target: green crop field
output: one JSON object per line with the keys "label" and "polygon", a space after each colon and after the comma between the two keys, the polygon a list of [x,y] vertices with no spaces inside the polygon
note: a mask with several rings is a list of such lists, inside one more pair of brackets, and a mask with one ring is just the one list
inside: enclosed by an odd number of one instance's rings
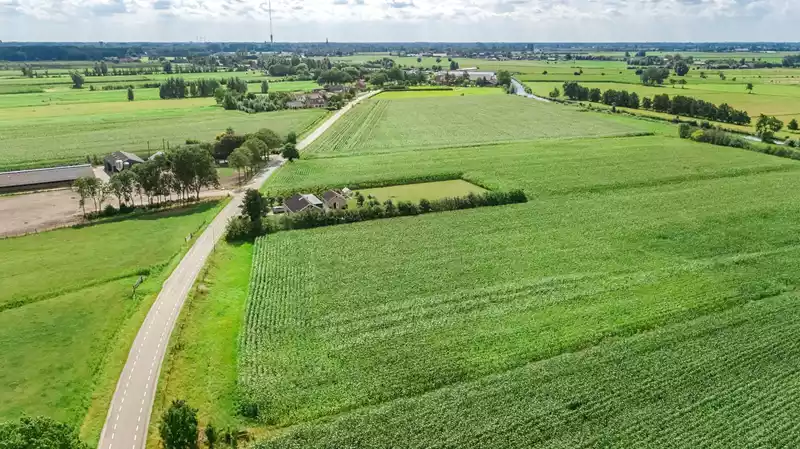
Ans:
{"label": "green crop field", "polygon": [[[182,210],[154,213],[130,219],[0,240],[0,270],[4,274],[0,293],[0,350],[4,355],[0,370],[0,420],[14,419],[22,414],[45,415],[83,427],[82,434],[88,441],[97,441],[107,410],[107,405],[131,342],[151,303],[178,256],[190,246],[185,237],[200,230],[220,209],[220,203],[210,202]],[[131,289],[139,274],[147,275],[135,298],[131,298]]]}
{"label": "green crop field", "polygon": [[532,101],[517,96],[470,95],[462,97],[400,98],[384,99],[380,96],[362,103],[335,124],[332,130],[305,150],[309,154],[349,154],[404,151],[447,146],[457,146],[559,137],[608,136],[647,132],[647,125],[637,121],[611,120],[568,108]]}
{"label": "green crop field", "polygon": [[527,142],[425,151],[329,158],[302,159],[286,166],[275,174],[264,187],[264,191],[281,192],[362,184],[395,179],[399,184],[406,178],[422,178],[448,174],[457,174],[495,190],[521,188],[534,197],[596,191],[697,180],[741,176],[753,173],[798,169],[798,163],[790,160],[751,153],[743,150],[710,146],[664,136],[588,139],[584,140]]}
{"label": "green crop field", "polygon": [[[270,128],[283,135],[293,130],[300,135],[312,127],[326,115],[327,111],[316,109],[250,114],[237,111],[226,111],[214,105],[214,99],[200,98],[198,99],[66,104],[41,107],[0,108],[0,133],[3,143],[0,153],[0,170],[85,161],[86,155],[102,155],[118,150],[147,154],[149,141],[151,149],[159,149],[164,139],[174,145],[182,144],[187,138],[210,140],[228,127],[232,127],[238,132],[252,132],[262,128]],[[125,95],[121,91],[114,94]]]}
{"label": "green crop field", "polygon": [[[535,199],[527,204],[379,221],[298,232],[280,233],[261,239],[257,245],[239,360],[239,379],[245,400],[258,404],[263,423],[282,427],[355,410],[365,414],[367,406],[384,404],[495,375],[567,352],[581,351],[608,339],[620,338],[730,309],[796,288],[799,247],[789,224],[800,217],[800,204],[782,192],[798,187],[796,164],[791,170],[618,189],[609,192]],[[744,152],[738,166],[756,168],[767,156]],[[443,409],[428,419],[433,424],[460,409]],[[661,392],[667,403],[680,400],[680,389]],[[366,426],[354,426],[347,435],[353,439],[364,438]],[[518,425],[532,418],[530,414],[519,414]],[[757,188],[759,196],[747,195]],[[505,394],[516,395],[511,386]]]}

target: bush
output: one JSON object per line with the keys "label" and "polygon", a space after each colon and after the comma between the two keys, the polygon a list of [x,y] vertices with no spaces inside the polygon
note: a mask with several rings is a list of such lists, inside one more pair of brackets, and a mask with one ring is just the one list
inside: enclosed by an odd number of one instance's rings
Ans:
{"label": "bush", "polygon": [[686,139],[692,136],[693,131],[693,127],[690,124],[684,123],[679,126],[679,134],[680,138],[685,139]]}
{"label": "bush", "polygon": [[230,219],[226,227],[225,239],[229,242],[243,241],[248,240],[251,236],[252,227],[249,219],[242,216],[237,216]]}

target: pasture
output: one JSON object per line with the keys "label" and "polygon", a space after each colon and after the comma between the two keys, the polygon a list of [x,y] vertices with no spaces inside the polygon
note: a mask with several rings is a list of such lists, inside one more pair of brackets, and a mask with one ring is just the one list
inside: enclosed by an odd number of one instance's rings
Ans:
{"label": "pasture", "polygon": [[412,150],[550,138],[563,138],[593,136],[610,136],[649,132],[652,128],[647,123],[619,118],[609,119],[558,105],[545,104],[510,95],[483,95],[420,97],[402,98],[410,93],[402,92],[399,98],[379,96],[361,103],[334,125],[331,130],[304,151],[309,155],[333,155],[407,151]]}
{"label": "pasture", "polygon": [[[170,142],[173,146],[183,144],[187,138],[209,141],[230,126],[240,133],[252,132],[262,128],[270,128],[283,135],[291,131],[302,134],[310,129],[327,114],[326,110],[312,109],[252,114],[236,111],[226,111],[216,106],[212,98],[197,99],[65,104],[39,107],[0,108],[0,131],[4,144],[0,151],[0,170],[7,170],[85,161],[87,156],[102,155],[118,150],[147,155],[160,149],[163,141]],[[124,91],[114,93],[124,96]]]}
{"label": "pasture", "polygon": [[[107,404],[135,333],[172,265],[191,243],[186,237],[201,230],[220,209],[220,202],[207,202],[179,210],[153,213],[133,218],[0,240],[0,268],[3,278],[0,294],[0,347],[5,361],[0,368],[0,420],[14,419],[23,413],[33,415],[43,414],[78,426],[84,425],[82,436],[89,441],[97,440],[107,409]],[[131,289],[139,274],[147,276],[135,298],[131,298]]]}
{"label": "pasture", "polygon": [[365,198],[372,197],[381,202],[391,200],[396,203],[400,201],[406,201],[416,203],[423,199],[431,200],[449,197],[462,197],[471,193],[478,194],[485,192],[487,190],[463,180],[454,180],[408,184],[358,190]]}

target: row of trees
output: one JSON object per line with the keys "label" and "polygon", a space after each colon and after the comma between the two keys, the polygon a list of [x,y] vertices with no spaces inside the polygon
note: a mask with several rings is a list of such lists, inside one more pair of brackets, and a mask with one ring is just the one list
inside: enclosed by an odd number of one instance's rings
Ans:
{"label": "row of trees", "polygon": [[573,100],[596,102],[601,102],[608,105],[620,107],[652,109],[657,112],[700,118],[728,123],[743,125],[749,124],[751,120],[746,111],[736,109],[724,103],[718,106],[712,103],[678,94],[671,99],[667,93],[656,95],[652,98],[644,97],[641,101],[637,93],[623,90],[607,90],[603,92],[599,89],[590,89],[572,81],[563,84],[564,94]]}
{"label": "row of trees", "polygon": [[167,99],[186,98],[187,96],[196,97],[209,97],[213,96],[224,95],[225,91],[222,86],[227,86],[228,91],[243,93],[247,92],[248,87],[247,82],[237,77],[219,80],[203,78],[186,82],[182,77],[170,77],[159,85],[159,90],[160,98]]}
{"label": "row of trees", "polygon": [[523,191],[495,192],[491,191],[480,194],[471,193],[463,197],[455,197],[432,200],[422,199],[418,203],[403,201],[396,203],[390,199],[381,203],[374,197],[365,198],[362,194],[355,194],[358,208],[325,210],[315,209],[298,213],[283,215],[279,219],[264,220],[273,204],[282,202],[282,198],[266,197],[256,190],[251,189],[246,192],[241,208],[241,215],[230,220],[226,230],[226,240],[237,241],[284,230],[303,229],[395,217],[421,214],[527,202],[527,197]]}
{"label": "row of trees", "polygon": [[202,188],[219,186],[218,175],[214,159],[210,152],[198,145],[187,145],[169,150],[141,164],[137,164],[129,169],[112,175],[108,183],[94,177],[77,178],[73,187],[79,196],[79,203],[86,216],[86,201],[91,201],[94,206],[94,211],[98,213],[103,210],[104,203],[111,197],[116,197],[121,210],[134,208],[137,196],[140,205],[144,206],[146,197],[148,206],[156,205],[162,202],[173,199],[173,195],[179,200],[189,200],[192,194],[198,199]]}

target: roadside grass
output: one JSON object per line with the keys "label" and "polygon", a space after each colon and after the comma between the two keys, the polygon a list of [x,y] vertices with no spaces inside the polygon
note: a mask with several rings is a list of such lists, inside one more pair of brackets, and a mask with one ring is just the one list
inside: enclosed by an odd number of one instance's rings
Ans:
{"label": "roadside grass", "polygon": [[[199,410],[199,420],[203,425],[210,422],[218,428],[238,427],[244,424],[236,409],[238,337],[244,315],[245,302],[247,297],[253,252],[253,244],[229,245],[224,243],[217,246],[203,274],[196,284],[181,315],[178,326],[172,335],[159,382],[152,417],[158,417],[166,409],[173,398],[182,398]],[[150,424],[148,447],[156,447],[158,443],[158,419],[153,419]]]}
{"label": "roadside grass", "polygon": [[0,240],[0,251],[4,256],[0,261],[0,270],[3,274],[4,284],[0,292],[0,310],[15,308],[28,303],[47,299],[56,295],[115,280],[146,273],[151,270],[156,271],[173,257],[185,244],[185,238],[203,227],[220,209],[220,201],[209,201],[187,208],[147,214],[120,221],[92,225],[80,228],[65,228],[42,233]]}
{"label": "roadside grass", "polygon": [[358,105],[303,153],[316,155],[343,154],[348,155],[373,152],[394,152],[448,146],[502,142],[549,138],[608,136],[646,132],[648,125],[638,120],[618,120],[582,113],[574,108],[538,102],[512,95],[477,95],[460,97],[419,98],[414,101],[378,99],[369,99]]}
{"label": "roadside grass", "polygon": [[[417,203],[422,199],[433,200],[448,197],[461,197],[473,193],[478,194],[487,191],[485,189],[463,180],[452,180],[448,181],[427,182],[368,189],[360,189],[357,191],[365,197],[372,196],[382,203],[387,200],[391,200],[395,203],[402,201],[408,201]],[[351,198],[348,203],[350,207],[357,207],[355,199]]]}
{"label": "roadside grass", "polygon": [[521,188],[532,198],[547,196],[610,190],[711,178],[732,177],[767,171],[800,170],[800,164],[794,161],[733,148],[713,146],[662,136],[635,137],[523,142],[421,151],[411,151],[357,156],[301,159],[286,165],[267,181],[262,190],[271,193],[349,186],[379,181],[394,181],[388,184],[401,184],[447,173],[462,173],[463,178],[493,190],[506,190]]}
{"label": "roadside grass", "polygon": [[155,152],[161,147],[164,140],[173,146],[183,144],[186,139],[213,140],[215,136],[231,126],[239,133],[253,132],[261,128],[271,128],[283,136],[292,130],[302,135],[327,115],[327,111],[316,109],[249,114],[236,111],[227,111],[213,105],[214,99],[205,98],[169,101],[162,100],[51,106],[40,108],[22,108],[0,109],[0,133],[5,141],[0,152],[0,171],[49,165],[84,162],[89,155],[103,155],[118,150],[146,154],[148,150]]}
{"label": "roadside grass", "polygon": [[[14,419],[23,414],[43,414],[81,427],[81,438],[95,444],[99,436],[110,398],[133,339],[166,278],[194,240],[185,241],[188,232],[196,232],[224,205],[225,201],[194,205],[183,213],[157,214],[141,218],[0,240],[0,251],[9,256],[0,261],[4,275],[3,304],[4,310],[0,311],[0,348],[9,362],[0,366],[0,419]],[[138,277],[131,274],[146,267],[150,272],[132,299],[132,286]],[[35,301],[24,301],[35,296]]]}

